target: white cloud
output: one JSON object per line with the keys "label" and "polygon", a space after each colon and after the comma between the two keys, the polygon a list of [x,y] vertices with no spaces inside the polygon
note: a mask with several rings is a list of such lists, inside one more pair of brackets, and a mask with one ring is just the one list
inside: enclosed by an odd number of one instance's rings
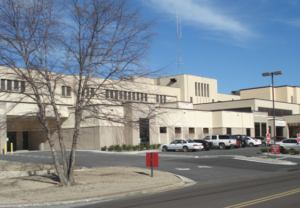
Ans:
{"label": "white cloud", "polygon": [[300,27],[300,18],[298,18],[296,19],[284,21],[281,21],[287,24],[292,25],[298,27]]}
{"label": "white cloud", "polygon": [[207,30],[210,30],[224,33],[229,35],[236,39],[243,39],[253,37],[257,35],[249,28],[242,23],[236,18],[225,14],[218,9],[215,8],[209,4],[209,1],[203,0],[199,1],[191,0],[150,0],[152,6],[156,8],[156,10],[160,10],[165,13],[172,15],[172,17],[176,17],[177,10],[181,16],[182,22],[192,24]]}

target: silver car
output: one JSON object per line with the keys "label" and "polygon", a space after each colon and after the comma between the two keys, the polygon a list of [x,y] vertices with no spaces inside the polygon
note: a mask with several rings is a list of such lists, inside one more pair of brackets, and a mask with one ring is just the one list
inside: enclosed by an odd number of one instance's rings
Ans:
{"label": "silver car", "polygon": [[299,150],[300,148],[300,146],[297,140],[298,139],[285,139],[285,140],[278,142],[275,143],[278,144],[279,144],[281,148],[288,149],[288,150],[292,148],[297,149],[295,150]]}
{"label": "silver car", "polygon": [[164,152],[171,150],[173,151],[180,150],[185,151],[183,152],[188,152],[190,150],[195,151],[204,149],[203,148],[203,144],[201,143],[197,143],[190,139],[178,139],[173,141],[169,144],[164,144],[160,146],[161,150]]}

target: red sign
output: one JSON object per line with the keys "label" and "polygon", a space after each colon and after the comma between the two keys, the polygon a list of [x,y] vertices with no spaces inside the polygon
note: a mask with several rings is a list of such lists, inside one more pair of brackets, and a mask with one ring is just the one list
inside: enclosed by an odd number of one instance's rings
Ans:
{"label": "red sign", "polygon": [[266,134],[266,142],[269,143],[270,143],[271,139],[271,135],[270,134]]}
{"label": "red sign", "polygon": [[297,134],[297,141],[300,142],[300,134]]}
{"label": "red sign", "polygon": [[271,154],[280,154],[280,145],[278,144],[275,144],[271,145]]}
{"label": "red sign", "polygon": [[152,154],[152,167],[158,167],[158,153],[151,153],[146,153],[146,167],[151,167],[151,154]]}

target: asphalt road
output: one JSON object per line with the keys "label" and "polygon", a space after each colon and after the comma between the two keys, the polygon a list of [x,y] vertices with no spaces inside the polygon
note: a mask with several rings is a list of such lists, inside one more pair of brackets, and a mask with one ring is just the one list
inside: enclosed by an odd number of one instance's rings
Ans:
{"label": "asphalt road", "polygon": [[[206,207],[223,207],[255,199],[258,197],[263,197],[298,188],[294,185],[300,180],[293,174],[299,173],[300,165],[290,166],[277,165],[243,161],[228,158],[200,158],[203,156],[213,157],[219,155],[237,155],[263,157],[267,157],[260,154],[260,148],[244,148],[243,149],[215,150],[183,153],[185,152],[173,152],[159,153],[159,166],[156,170],[169,172],[187,177],[197,182],[195,186],[159,194],[119,200],[115,200],[103,203],[97,205],[87,204],[86,207],[108,207],[112,206],[117,207],[176,207],[183,206],[186,202],[190,207],[209,205]],[[109,166],[128,166],[145,168],[145,153],[134,155],[107,154],[98,152],[88,151],[78,151],[76,155],[76,165],[87,168]],[[17,152],[12,155],[0,155],[0,160],[16,161],[26,163],[36,163],[53,164],[51,153],[47,151],[42,152]],[[283,158],[300,164],[300,159],[277,157],[278,159]],[[285,197],[297,200],[294,196],[300,194],[296,193]],[[72,206],[61,206],[63,207],[74,207]],[[256,203],[255,207],[260,206]],[[147,204],[143,203],[147,200]]]}

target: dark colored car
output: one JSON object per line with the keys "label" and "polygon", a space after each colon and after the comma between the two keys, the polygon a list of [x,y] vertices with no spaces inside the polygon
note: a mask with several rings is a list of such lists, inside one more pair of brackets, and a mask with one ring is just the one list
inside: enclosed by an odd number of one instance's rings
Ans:
{"label": "dark colored car", "polygon": [[257,136],[254,138],[259,139],[260,139],[262,143],[261,145],[264,147],[266,146],[266,138],[264,137]]}
{"label": "dark colored car", "polygon": [[233,135],[236,137],[237,141],[237,147],[239,143],[240,147],[246,147],[247,145],[247,141],[246,143],[247,136],[245,135]]}
{"label": "dark colored car", "polygon": [[202,149],[208,150],[214,148],[213,142],[211,142],[204,140],[192,140],[198,143],[202,143],[204,148]]}

